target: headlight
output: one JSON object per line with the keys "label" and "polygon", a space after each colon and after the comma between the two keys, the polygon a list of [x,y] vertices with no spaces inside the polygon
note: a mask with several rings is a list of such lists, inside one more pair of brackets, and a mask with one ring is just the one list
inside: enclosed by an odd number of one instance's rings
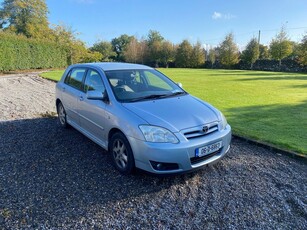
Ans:
{"label": "headlight", "polygon": [[146,141],[150,142],[167,143],[178,143],[179,141],[175,135],[168,130],[164,128],[155,126],[145,125],[138,126],[142,132],[144,136]]}
{"label": "headlight", "polygon": [[224,130],[225,129],[227,125],[227,121],[224,115],[220,112],[221,118],[220,124],[221,130]]}

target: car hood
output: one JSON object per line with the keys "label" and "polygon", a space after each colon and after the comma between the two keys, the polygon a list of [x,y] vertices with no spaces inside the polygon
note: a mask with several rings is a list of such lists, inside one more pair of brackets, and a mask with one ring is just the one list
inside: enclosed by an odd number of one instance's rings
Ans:
{"label": "car hood", "polygon": [[184,129],[190,128],[220,120],[219,119],[218,111],[214,107],[209,104],[198,99],[190,95],[184,95],[186,96],[168,98],[155,100],[145,101],[130,103],[123,103],[123,106],[143,119],[149,123],[147,124],[164,127],[168,129],[173,132],[178,132]]}

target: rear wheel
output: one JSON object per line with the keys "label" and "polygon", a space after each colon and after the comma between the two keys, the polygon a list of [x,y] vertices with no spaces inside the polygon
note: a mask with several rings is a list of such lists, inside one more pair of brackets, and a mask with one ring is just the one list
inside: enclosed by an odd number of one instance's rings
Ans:
{"label": "rear wheel", "polygon": [[66,112],[62,103],[60,101],[57,106],[57,110],[59,121],[62,127],[66,128],[68,127],[67,118]]}
{"label": "rear wheel", "polygon": [[123,174],[127,175],[132,173],[135,167],[135,163],[133,153],[131,149],[130,145],[126,137],[122,133],[118,132],[113,135],[110,141],[110,151],[114,165],[116,168],[118,170]]}

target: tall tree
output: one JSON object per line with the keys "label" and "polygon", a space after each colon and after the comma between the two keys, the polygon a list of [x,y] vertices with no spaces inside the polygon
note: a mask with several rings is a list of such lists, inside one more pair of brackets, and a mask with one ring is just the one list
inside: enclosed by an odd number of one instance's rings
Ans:
{"label": "tall tree", "polygon": [[237,64],[239,61],[239,51],[237,46],[234,41],[234,35],[231,33],[229,33],[225,38],[223,42],[220,44],[219,48],[219,52],[220,60],[221,64],[229,68],[233,65]]}
{"label": "tall tree", "polygon": [[100,61],[104,61],[108,62],[113,61],[116,55],[116,54],[113,50],[112,44],[110,42],[106,41],[98,41],[100,42],[96,42],[90,49],[91,51],[95,51],[101,53],[102,57]]}
{"label": "tall tree", "polygon": [[145,59],[147,47],[147,44],[145,40],[144,39],[138,40],[137,38],[133,37],[127,46],[124,52],[124,57],[125,61],[135,63],[141,63],[143,64]]}
{"label": "tall tree", "polygon": [[251,69],[253,68],[253,65],[259,57],[259,46],[258,42],[256,38],[252,38],[247,45],[245,50],[243,52],[241,56],[242,56],[242,60],[248,63],[249,64]]}
{"label": "tall tree", "polygon": [[111,43],[113,47],[114,52],[116,52],[116,61],[125,61],[124,58],[124,53],[127,46],[133,38],[133,36],[130,36],[126,34],[124,34],[116,38],[112,39]]}
{"label": "tall tree", "polygon": [[176,54],[176,65],[177,67],[181,67],[186,68],[191,67],[191,58],[193,51],[193,47],[188,40],[183,40],[179,45]]}
{"label": "tall tree", "polygon": [[282,27],[281,30],[271,42],[270,45],[270,53],[273,59],[278,60],[279,62],[279,66],[281,66],[281,63],[282,59],[283,59],[291,54],[293,49],[292,44],[292,42],[288,39],[287,34],[284,27]]}
{"label": "tall tree", "polygon": [[303,65],[307,65],[307,34],[305,34],[300,44],[299,43],[298,54],[298,59],[299,63]]}
{"label": "tall tree", "polygon": [[124,57],[125,61],[134,63],[138,63],[140,60],[141,59],[139,55],[140,51],[140,45],[138,41],[134,36],[127,45],[125,50],[124,53]]}
{"label": "tall tree", "polygon": [[162,42],[164,39],[162,35],[157,31],[153,30],[150,30],[147,36],[147,41],[149,46],[150,46],[155,42]]}
{"label": "tall tree", "polygon": [[163,36],[157,31],[153,30],[150,30],[147,37],[148,55],[148,61],[155,64],[155,67],[158,67],[158,64],[161,60],[162,59],[161,55],[162,47],[162,43],[164,40]]}
{"label": "tall tree", "polygon": [[174,44],[173,44],[169,41],[164,41],[162,42],[161,53],[161,60],[165,67],[168,68],[170,62],[173,62],[175,58],[175,48]]}
{"label": "tall tree", "polygon": [[269,59],[270,56],[269,51],[267,46],[260,44],[259,45],[259,59]]}
{"label": "tall tree", "polygon": [[197,67],[201,67],[205,62],[205,52],[203,48],[202,47],[200,42],[197,42],[193,47],[192,53],[191,56],[191,67],[195,68]]}
{"label": "tall tree", "polygon": [[81,40],[77,38],[78,35],[79,34],[70,27],[63,24],[59,25],[57,25],[53,28],[52,32],[53,30],[54,41],[59,44],[65,45],[69,51],[69,64],[77,63],[82,62],[95,62],[101,60],[102,56],[99,52],[91,51],[86,48],[85,44]]}
{"label": "tall tree", "polygon": [[23,34],[28,37],[40,38],[44,38],[46,34],[50,35],[49,25],[47,16],[48,10],[45,0],[3,0],[0,11],[0,28],[5,30],[9,30],[14,32],[18,34]]}
{"label": "tall tree", "polygon": [[210,62],[211,62],[211,68],[213,68],[214,63],[215,65],[216,57],[216,53],[214,48],[210,48],[208,57]]}

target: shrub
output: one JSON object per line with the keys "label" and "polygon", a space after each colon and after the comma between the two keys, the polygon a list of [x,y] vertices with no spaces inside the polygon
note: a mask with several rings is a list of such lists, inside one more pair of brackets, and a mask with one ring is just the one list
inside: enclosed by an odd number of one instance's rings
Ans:
{"label": "shrub", "polygon": [[26,37],[8,33],[0,32],[0,71],[22,70],[27,69],[55,68],[64,67],[68,65],[68,56],[67,47],[54,43],[47,41],[43,41],[26,38]]}

